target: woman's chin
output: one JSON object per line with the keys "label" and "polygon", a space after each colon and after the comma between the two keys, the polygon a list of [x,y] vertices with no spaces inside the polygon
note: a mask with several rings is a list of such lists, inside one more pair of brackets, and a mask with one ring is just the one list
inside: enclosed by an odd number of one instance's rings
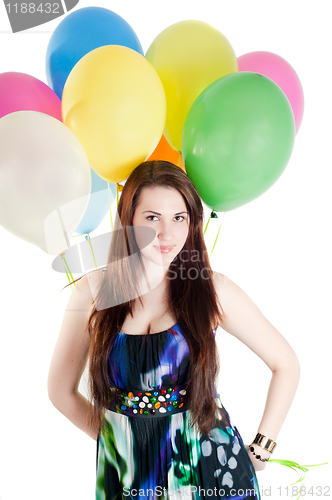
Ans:
{"label": "woman's chin", "polygon": [[162,267],[168,266],[174,259],[174,257],[173,252],[161,252],[155,249],[153,251],[146,253],[141,252],[144,257],[145,260],[149,261],[157,266]]}

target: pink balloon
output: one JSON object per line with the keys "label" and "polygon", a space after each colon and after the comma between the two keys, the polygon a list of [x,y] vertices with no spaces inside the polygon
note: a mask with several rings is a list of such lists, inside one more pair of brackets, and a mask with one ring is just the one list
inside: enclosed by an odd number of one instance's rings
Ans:
{"label": "pink balloon", "polygon": [[274,53],[263,51],[255,51],[257,52],[246,53],[238,58],[239,71],[247,71],[259,73],[273,80],[283,91],[287,97],[291,105],[295,119],[296,133],[298,132],[302,121],[304,108],[304,96],[302,86],[299,77],[293,68],[286,60]]}
{"label": "pink balloon", "polygon": [[8,114],[18,111],[28,110],[41,112],[49,115],[57,119],[62,122],[61,107],[61,101],[54,91],[43,82],[32,76],[24,73],[16,72],[6,72],[0,74],[0,118]]}

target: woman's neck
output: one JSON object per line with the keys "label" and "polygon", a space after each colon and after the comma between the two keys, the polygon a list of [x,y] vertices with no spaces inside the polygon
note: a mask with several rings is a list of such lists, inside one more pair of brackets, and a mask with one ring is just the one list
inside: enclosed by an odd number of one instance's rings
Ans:
{"label": "woman's neck", "polygon": [[139,281],[139,287],[142,293],[142,295],[155,290],[157,292],[161,290],[161,289],[165,289],[168,283],[168,280],[166,276],[168,271],[169,265],[165,266],[156,265],[155,263],[148,259],[142,254],[141,255],[143,263],[141,278]]}

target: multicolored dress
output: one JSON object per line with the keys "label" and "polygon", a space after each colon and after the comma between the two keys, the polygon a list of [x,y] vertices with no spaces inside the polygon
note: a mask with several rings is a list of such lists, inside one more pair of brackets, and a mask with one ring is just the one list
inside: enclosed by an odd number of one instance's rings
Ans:
{"label": "multicolored dress", "polygon": [[177,322],[173,327],[165,331],[148,335],[137,335],[118,332],[109,359],[110,392],[114,397],[105,414],[108,432],[99,432],[97,444],[96,500],[142,499],[159,500],[223,499],[227,498],[261,500],[255,471],[237,428],[232,425],[228,413],[221,403],[219,395],[215,392],[218,408],[215,425],[209,437],[202,435],[197,425],[190,427],[192,412],[186,407],[185,386],[189,368],[189,346]]}

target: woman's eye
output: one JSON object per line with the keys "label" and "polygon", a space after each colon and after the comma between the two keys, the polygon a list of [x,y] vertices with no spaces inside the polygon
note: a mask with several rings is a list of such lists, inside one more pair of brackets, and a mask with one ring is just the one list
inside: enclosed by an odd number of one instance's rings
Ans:
{"label": "woman's eye", "polygon": [[[151,220],[155,217],[156,217],[158,216],[154,216],[150,215],[152,216],[147,216],[146,218],[147,220]],[[182,216],[177,216],[174,218],[178,219],[179,217],[183,220],[180,220],[180,222],[183,222],[181,221],[186,219]]]}

